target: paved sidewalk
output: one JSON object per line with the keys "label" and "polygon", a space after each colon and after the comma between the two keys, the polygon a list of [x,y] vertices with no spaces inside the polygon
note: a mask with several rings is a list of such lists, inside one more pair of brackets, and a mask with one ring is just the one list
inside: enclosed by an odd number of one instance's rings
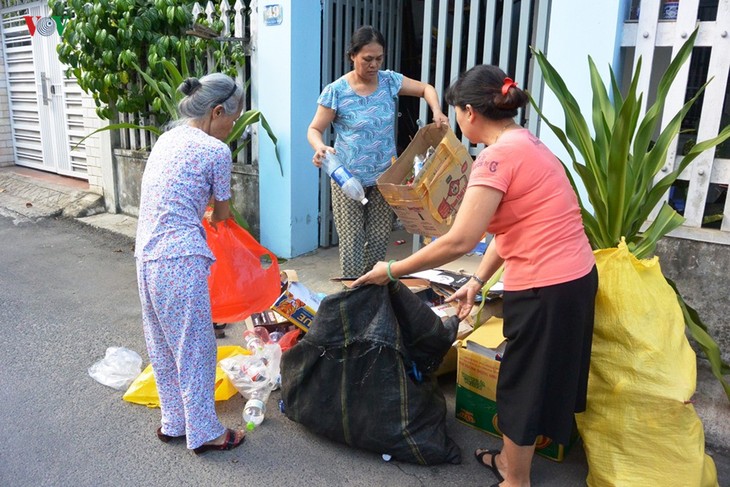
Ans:
{"label": "paved sidewalk", "polygon": [[[21,168],[0,168],[0,215],[9,216],[18,221],[61,216],[75,219],[80,222],[94,227],[126,236],[133,242],[136,229],[136,218],[126,215],[105,213],[102,196],[88,192],[88,185],[80,181]],[[711,373],[708,362],[701,358],[698,362],[697,391],[692,400],[704,427],[708,452],[714,455],[719,471],[730,469],[730,405],[721,386]],[[300,281],[313,291],[329,294],[342,290],[342,284],[329,280],[339,274],[338,249],[334,247],[319,249],[311,253],[293,258],[281,263],[281,269],[296,269]],[[400,259],[412,252],[412,236],[403,230],[392,232],[386,259]],[[480,256],[467,256],[443,267],[471,274],[478,265]]]}

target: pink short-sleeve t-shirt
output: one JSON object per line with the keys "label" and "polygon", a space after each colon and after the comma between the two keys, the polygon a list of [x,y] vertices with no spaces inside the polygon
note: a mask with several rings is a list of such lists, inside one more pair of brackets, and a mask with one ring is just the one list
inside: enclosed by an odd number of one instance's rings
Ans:
{"label": "pink short-sleeve t-shirt", "polygon": [[525,128],[502,133],[497,143],[484,149],[473,164],[469,186],[488,186],[503,192],[504,196],[487,228],[488,232],[494,235],[497,254],[505,260],[504,286],[506,290],[515,291],[564,283],[584,276],[593,268],[595,260],[584,230],[577,198],[560,162],[541,141]]}

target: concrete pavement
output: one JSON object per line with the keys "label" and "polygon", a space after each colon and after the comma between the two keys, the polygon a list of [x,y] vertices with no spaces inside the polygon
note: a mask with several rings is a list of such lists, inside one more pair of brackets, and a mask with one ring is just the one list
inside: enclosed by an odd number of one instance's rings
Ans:
{"label": "concrete pavement", "polygon": [[[62,217],[73,218],[84,224],[133,239],[136,229],[136,219],[130,216],[106,213],[101,196],[88,192],[88,186],[84,182],[21,168],[0,168],[0,214],[18,221],[52,217]],[[692,400],[705,428],[707,451],[715,458],[721,478],[730,483],[730,405],[719,383],[712,375],[705,359],[699,359],[698,364],[697,391]],[[282,268],[296,270],[300,280],[312,290],[328,294],[339,291],[342,285],[329,279],[338,273],[338,256],[336,248],[328,248],[291,259],[281,264]],[[388,250],[388,258],[402,258],[411,252],[411,236],[403,231],[393,233]],[[470,273],[478,264],[479,256],[468,256],[445,267]],[[401,240],[406,240],[405,244],[396,244]]]}

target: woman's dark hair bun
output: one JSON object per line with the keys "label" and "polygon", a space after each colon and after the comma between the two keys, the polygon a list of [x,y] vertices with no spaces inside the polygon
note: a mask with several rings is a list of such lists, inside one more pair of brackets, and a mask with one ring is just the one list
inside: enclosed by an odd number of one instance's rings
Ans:
{"label": "woman's dark hair bun", "polygon": [[179,89],[184,95],[188,96],[193,94],[196,90],[202,86],[201,82],[196,78],[186,78],[180,86]]}

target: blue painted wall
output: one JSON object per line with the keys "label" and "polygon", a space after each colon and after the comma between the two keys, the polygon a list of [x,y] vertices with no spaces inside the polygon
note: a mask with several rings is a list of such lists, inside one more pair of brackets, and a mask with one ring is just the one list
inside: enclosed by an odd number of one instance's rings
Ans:
{"label": "blue painted wall", "polygon": [[283,176],[276,161],[273,144],[259,126],[259,151],[261,243],[278,256],[289,258],[314,250],[318,245],[318,190],[319,172],[311,163],[313,152],[306,139],[306,131],[316,109],[316,100],[320,92],[320,57],[321,7],[319,1],[279,1],[282,13],[282,22],[278,25],[266,25],[264,18],[265,7],[275,2],[259,3],[256,19],[257,30],[252,70],[257,88],[252,94],[255,106],[264,114],[278,140],[278,150],[283,169]]}

